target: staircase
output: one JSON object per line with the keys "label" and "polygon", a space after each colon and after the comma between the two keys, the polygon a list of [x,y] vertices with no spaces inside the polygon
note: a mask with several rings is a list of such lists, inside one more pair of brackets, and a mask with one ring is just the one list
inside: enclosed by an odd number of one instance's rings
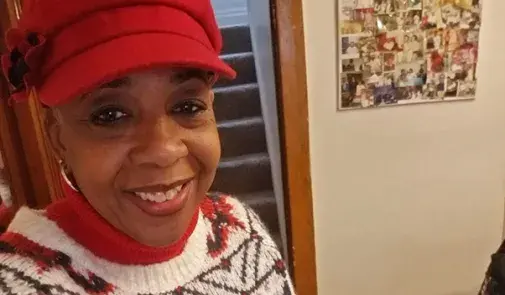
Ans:
{"label": "staircase", "polygon": [[221,140],[222,156],[214,183],[211,189],[212,192],[222,192],[233,195],[253,208],[259,215],[280,247],[282,246],[276,201],[273,188],[271,171],[261,107],[258,84],[256,74],[249,27],[248,25],[233,25],[221,28],[223,39],[223,53],[222,58],[237,71],[237,78],[233,81],[218,81],[215,86],[215,113]]}

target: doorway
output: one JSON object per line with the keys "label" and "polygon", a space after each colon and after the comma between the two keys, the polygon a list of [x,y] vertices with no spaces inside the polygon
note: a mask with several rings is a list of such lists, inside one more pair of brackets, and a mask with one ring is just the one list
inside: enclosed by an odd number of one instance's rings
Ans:
{"label": "doorway", "polygon": [[270,34],[265,34],[265,29],[270,33],[268,12],[266,17],[259,17],[258,2],[252,5],[245,0],[212,0],[218,23],[222,31],[224,47],[222,53],[222,58],[236,70],[238,75],[234,81],[220,81],[215,86],[215,112],[221,139],[222,157],[212,191],[226,193],[235,196],[255,210],[268,228],[278,246],[287,258],[287,239],[284,212],[279,136],[272,47]]}

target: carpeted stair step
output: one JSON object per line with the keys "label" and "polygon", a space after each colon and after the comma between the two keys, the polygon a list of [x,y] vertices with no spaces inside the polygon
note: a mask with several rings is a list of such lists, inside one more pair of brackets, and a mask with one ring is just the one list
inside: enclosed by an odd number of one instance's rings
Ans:
{"label": "carpeted stair step", "polygon": [[224,121],[218,124],[218,128],[221,140],[222,158],[223,159],[251,154],[264,153],[267,149],[266,137],[265,132],[263,117],[254,117],[252,118],[247,118],[228,121]]}
{"label": "carpeted stair step", "polygon": [[[250,206],[260,217],[270,232],[275,242],[282,247],[276,201],[273,188],[269,156],[267,150],[264,121],[262,116],[261,103],[251,42],[251,35],[248,25],[235,24],[230,26],[222,27],[223,41],[223,53],[221,57],[237,71],[237,79],[230,81],[222,79],[217,82],[214,89],[215,97],[214,108],[221,140],[222,156],[211,191],[231,194]],[[231,0],[223,0],[218,3],[214,3],[219,11],[225,16],[227,20],[233,19],[237,5],[231,5]]]}
{"label": "carpeted stair step", "polygon": [[241,118],[245,118],[261,116],[262,112],[258,84],[254,83],[249,84],[245,84],[233,86],[216,88],[214,90],[215,96],[214,107],[216,119],[218,122],[226,120],[233,120]]}
{"label": "carpeted stair step", "polygon": [[250,27],[245,24],[240,25],[236,25],[221,27],[221,31],[223,38],[223,44],[222,55],[231,54],[245,52],[252,52],[252,45],[250,31]]}
{"label": "carpeted stair step", "polygon": [[235,195],[246,194],[261,191],[273,190],[270,161],[267,153],[248,155],[234,158],[224,159],[219,163],[218,170],[211,191],[220,191]]}
{"label": "carpeted stair step", "polygon": [[237,72],[237,78],[231,81],[224,79],[220,79],[216,82],[215,87],[229,86],[236,85],[253,83],[257,82],[255,66],[253,52],[247,52],[243,53],[239,53],[223,55],[222,59],[227,63]]}

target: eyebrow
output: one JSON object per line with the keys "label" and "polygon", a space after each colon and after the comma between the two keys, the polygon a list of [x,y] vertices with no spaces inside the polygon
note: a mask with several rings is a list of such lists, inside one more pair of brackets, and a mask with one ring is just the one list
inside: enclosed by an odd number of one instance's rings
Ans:
{"label": "eyebrow", "polygon": [[[114,89],[119,88],[124,86],[128,86],[132,84],[130,77],[126,76],[127,77],[122,77],[103,84],[98,87],[98,90],[109,89]],[[85,93],[79,97],[79,102],[81,103],[87,99],[95,90]]]}
{"label": "eyebrow", "polygon": [[192,79],[197,79],[201,80],[206,83],[210,83],[214,76],[214,73],[197,69],[192,69],[188,70],[184,70],[175,72],[173,76],[171,78],[171,82],[175,84],[181,84]]}
{"label": "eyebrow", "polygon": [[[199,79],[207,83],[213,79],[214,73],[197,69],[186,70],[176,71],[170,78],[170,82],[176,84],[181,84],[192,79]],[[120,88],[126,86],[130,86],[132,83],[130,77],[126,76],[127,77],[122,77],[103,84],[98,89],[103,89],[112,88],[110,89]]]}
{"label": "eyebrow", "polygon": [[[213,79],[215,74],[213,72],[200,70],[201,69],[191,69],[187,70],[176,71],[170,78],[170,82],[176,84],[181,84],[190,80],[194,79],[198,79],[206,83],[210,83]],[[115,89],[123,87],[132,85],[132,81],[130,77],[126,76],[105,83],[99,86],[98,89]],[[80,96],[82,101],[92,93],[90,92]]]}
{"label": "eyebrow", "polygon": [[128,86],[132,84],[130,77],[122,77],[120,78],[119,78],[103,84],[99,87],[99,89],[103,89],[112,88],[112,89],[119,88],[124,86]]}

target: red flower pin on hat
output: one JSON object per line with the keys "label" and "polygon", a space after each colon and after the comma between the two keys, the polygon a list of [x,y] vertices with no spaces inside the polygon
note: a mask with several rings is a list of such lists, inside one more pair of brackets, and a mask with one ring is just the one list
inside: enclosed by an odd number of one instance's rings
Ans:
{"label": "red flower pin on hat", "polygon": [[22,101],[27,99],[30,91],[39,85],[40,79],[38,72],[43,56],[44,45],[46,41],[42,35],[32,32],[28,33],[18,29],[12,29],[7,32],[6,41],[9,52],[1,56],[1,60],[3,72],[11,86],[12,94],[11,98],[15,101]]}

